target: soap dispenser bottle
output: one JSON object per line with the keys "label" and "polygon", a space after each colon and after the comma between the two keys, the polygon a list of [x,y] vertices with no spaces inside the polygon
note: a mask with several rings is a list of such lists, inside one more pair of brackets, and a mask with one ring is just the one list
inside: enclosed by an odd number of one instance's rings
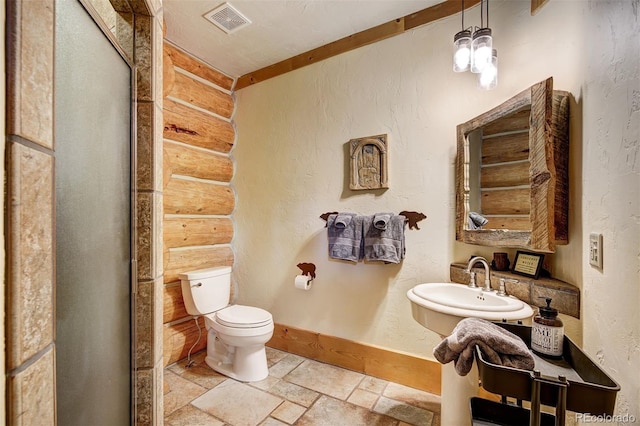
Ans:
{"label": "soap dispenser bottle", "polygon": [[543,356],[558,358],[562,357],[564,336],[564,329],[562,321],[557,317],[558,311],[550,306],[552,298],[545,298],[547,307],[540,307],[538,314],[534,317],[533,321],[531,337],[531,347],[533,351]]}

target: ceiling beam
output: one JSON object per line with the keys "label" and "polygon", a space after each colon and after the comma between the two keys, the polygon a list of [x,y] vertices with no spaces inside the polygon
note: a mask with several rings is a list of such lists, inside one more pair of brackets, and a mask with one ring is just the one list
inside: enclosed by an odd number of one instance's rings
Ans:
{"label": "ceiling beam", "polygon": [[[238,78],[234,90],[238,90],[263,81],[323,60],[405,32],[417,27],[458,13],[462,9],[460,0],[445,0],[444,2],[394,20],[354,34],[263,68],[246,74]],[[465,0],[465,10],[478,4],[481,0]]]}
{"label": "ceiling beam", "polygon": [[549,0],[531,0],[531,16],[535,15],[548,1]]}

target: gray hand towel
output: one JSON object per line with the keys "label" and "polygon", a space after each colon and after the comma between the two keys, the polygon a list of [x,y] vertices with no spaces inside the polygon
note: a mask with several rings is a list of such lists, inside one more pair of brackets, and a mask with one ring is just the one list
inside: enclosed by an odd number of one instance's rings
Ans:
{"label": "gray hand towel", "polygon": [[484,225],[488,223],[488,219],[476,212],[470,212],[468,216],[468,223],[469,229],[481,229]]}
{"label": "gray hand towel", "polygon": [[373,225],[374,216],[363,216],[363,222],[364,244],[364,259],[370,261],[381,261],[389,263],[400,263],[405,255],[405,241],[404,230],[406,222],[404,216],[396,215],[392,215],[387,224],[386,229],[382,230],[377,228]]}
{"label": "gray hand towel", "polygon": [[328,249],[330,258],[349,261],[356,262],[362,258],[362,216],[357,215],[353,215],[343,228],[336,226],[336,220],[339,214],[333,214],[328,217],[327,221]]}
{"label": "gray hand towel", "polygon": [[533,370],[535,361],[530,350],[521,338],[497,325],[485,320],[474,318],[465,318],[458,323],[451,335],[445,338],[434,350],[434,356],[442,365],[454,360],[456,372],[463,377],[469,373],[473,364],[475,345],[479,347],[487,361],[493,364],[528,370]]}
{"label": "gray hand towel", "polygon": [[338,213],[335,220],[334,225],[337,228],[341,229],[345,229],[349,225],[351,221],[356,215],[357,214],[351,213]]}
{"label": "gray hand towel", "polygon": [[387,229],[387,224],[393,215],[393,213],[376,213],[374,216],[373,222],[373,226],[378,229],[383,230]]}

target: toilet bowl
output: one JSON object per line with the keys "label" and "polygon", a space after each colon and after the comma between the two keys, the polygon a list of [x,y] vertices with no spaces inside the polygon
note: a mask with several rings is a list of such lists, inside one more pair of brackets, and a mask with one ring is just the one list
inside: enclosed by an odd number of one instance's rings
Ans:
{"label": "toilet bowl", "polygon": [[212,369],[222,374],[240,381],[247,382],[259,381],[268,377],[268,371],[265,348],[266,342],[272,337],[274,328],[272,315],[264,309],[242,305],[229,305],[231,267],[218,267],[188,272],[180,275],[183,297],[187,311],[191,315],[203,315],[207,332],[207,354],[205,361]]}

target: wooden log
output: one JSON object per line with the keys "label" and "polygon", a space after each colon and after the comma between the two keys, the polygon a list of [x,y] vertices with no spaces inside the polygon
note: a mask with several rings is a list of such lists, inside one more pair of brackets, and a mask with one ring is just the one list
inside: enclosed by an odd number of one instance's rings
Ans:
{"label": "wooden log", "polygon": [[530,199],[531,193],[527,187],[522,189],[513,189],[486,191],[481,191],[481,209],[483,215],[503,215],[516,214],[518,215],[529,214],[530,210]]}
{"label": "wooden log", "polygon": [[168,99],[164,99],[163,104],[163,120],[164,124],[163,137],[169,139],[191,145],[224,153],[228,153],[233,146],[235,138],[235,131],[231,123],[211,115],[178,103]]}
{"label": "wooden log", "polygon": [[508,132],[529,130],[530,122],[531,107],[527,105],[527,107],[495,120],[483,127],[483,135],[488,136]]}
{"label": "wooden log", "polygon": [[202,247],[187,249],[169,249],[164,251],[164,284],[179,281],[179,274],[189,271],[219,266],[233,266],[234,254],[231,248],[227,246],[215,246],[211,247]]}
{"label": "wooden log", "polygon": [[234,107],[234,103],[231,95],[193,79],[180,73],[176,73],[174,85],[169,96],[182,100],[190,104],[227,118],[231,117]]}
{"label": "wooden log", "polygon": [[190,246],[198,246],[222,244],[230,243],[233,237],[234,232],[233,221],[229,218],[198,218],[170,217],[163,220],[163,244],[166,249]]}
{"label": "wooden log", "polygon": [[170,55],[169,56],[166,51],[163,54],[163,97],[166,97],[171,91],[175,82],[175,70]]}
{"label": "wooden log", "polygon": [[165,285],[163,291],[163,323],[168,323],[189,316],[185,308],[185,307],[180,284],[172,284],[170,285]]}
{"label": "wooden log", "polygon": [[[173,325],[166,325],[163,330],[163,362],[165,367],[182,359],[187,357],[189,350],[198,339],[199,331],[194,319]],[[193,354],[206,348],[207,342],[207,333],[204,324],[204,319],[199,316],[198,321],[200,328],[201,337],[197,345],[193,348],[192,353]]]}
{"label": "wooden log", "polygon": [[212,83],[226,90],[231,90],[233,83],[233,78],[227,76],[188,54],[170,44],[165,42],[163,45],[163,51],[172,61],[173,65]]}
{"label": "wooden log", "polygon": [[521,162],[519,163],[515,163],[499,164],[494,166],[481,168],[480,179],[482,188],[486,188],[509,187],[523,185],[529,185],[529,162]]}
{"label": "wooden log", "polygon": [[181,214],[188,215],[192,214],[211,215],[229,215],[233,211],[235,204],[235,197],[232,189],[228,186],[211,183],[193,181],[175,178],[170,178],[164,190],[163,205],[165,214]]}
{"label": "wooden log", "polygon": [[506,162],[528,160],[530,152],[529,143],[529,135],[527,132],[519,133],[483,139],[481,153],[483,165]]}
{"label": "wooden log", "polygon": [[211,180],[222,182],[230,182],[233,175],[233,163],[231,158],[179,145],[171,142],[167,141],[163,143],[164,157],[164,161],[169,163],[165,165],[165,170],[170,169],[173,174],[195,177],[195,178]]}

